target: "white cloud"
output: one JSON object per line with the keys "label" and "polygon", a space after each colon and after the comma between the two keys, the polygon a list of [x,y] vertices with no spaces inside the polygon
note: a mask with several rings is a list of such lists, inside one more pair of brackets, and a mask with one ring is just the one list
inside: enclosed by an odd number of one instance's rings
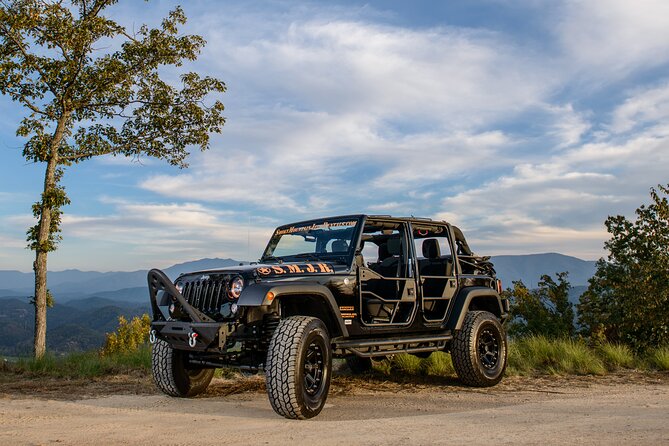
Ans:
{"label": "white cloud", "polygon": [[[49,255],[49,269],[54,270],[70,268],[108,270],[132,270],[153,267],[166,267],[176,263],[206,257],[228,257],[240,260],[254,260],[259,257],[277,223],[263,217],[223,211],[196,203],[142,203],[104,197],[100,201],[112,207],[113,212],[102,215],[88,215],[69,212],[63,215],[61,224],[63,240],[56,251]],[[0,234],[0,268],[29,270],[34,254],[26,249],[26,241]],[[4,219],[12,227],[25,228],[35,223],[31,215],[14,215]]]}
{"label": "white cloud", "polygon": [[474,238],[483,248],[493,250],[497,253],[538,251],[557,251],[587,258],[596,258],[603,255],[603,242],[608,238],[603,223],[607,216],[617,214],[631,215],[636,207],[648,200],[648,187],[666,182],[666,173],[669,168],[669,132],[665,131],[660,137],[657,128],[650,128],[647,132],[619,141],[616,134],[609,135],[606,141],[584,144],[555,154],[541,163],[526,163],[517,165],[512,173],[492,180],[481,186],[444,199],[443,210],[438,217],[449,219],[472,231]]}
{"label": "white cloud", "polygon": [[[229,257],[241,260],[253,260],[259,257],[275,225],[264,219],[257,219],[253,216],[224,212],[195,203],[140,203],[104,198],[103,201],[114,206],[114,214],[92,216],[88,215],[67,214],[63,216],[63,237],[67,240],[52,258],[53,269],[59,266],[59,257],[90,258],[90,247],[95,246],[105,252],[105,258],[98,261],[109,269],[120,261],[126,269],[138,269],[152,266],[165,267],[175,263],[206,257]],[[70,267],[86,268],[85,259],[83,265],[69,260]]]}
{"label": "white cloud", "polygon": [[555,137],[557,141],[557,148],[560,149],[572,146],[581,142],[583,136],[592,127],[586,116],[582,113],[575,111],[572,104],[558,106],[546,106],[547,111],[552,115],[552,128],[545,134]]}
{"label": "white cloud", "polygon": [[418,30],[380,25],[357,20],[296,17],[287,24],[264,16],[254,18],[255,35],[248,37],[249,16],[242,19],[244,40],[238,39],[237,24],[224,17],[225,25],[200,28],[211,43],[203,56],[214,73],[229,73],[229,99],[243,97],[246,110],[232,109],[222,138],[216,140],[211,151],[193,158],[191,171],[172,175],[155,175],[141,182],[143,188],[169,197],[233,204],[241,198],[255,206],[271,210],[313,215],[338,209],[360,199],[360,190],[371,200],[364,207],[382,205],[389,193],[400,190],[404,194],[425,193],[424,185],[464,175],[472,170],[499,169],[504,163],[501,151],[511,143],[501,130],[480,130],[498,119],[506,119],[528,107],[540,105],[550,86],[545,75],[550,68],[533,60],[531,55],[506,42],[502,34],[448,27]]}
{"label": "white cloud", "polygon": [[616,133],[620,133],[630,131],[636,127],[661,122],[667,122],[669,119],[669,82],[665,81],[662,85],[637,92],[626,100],[625,102],[614,110],[611,130]]}
{"label": "white cloud", "polygon": [[212,64],[213,69],[236,66],[231,85],[231,92],[236,86],[256,89],[267,98],[315,111],[327,110],[331,114],[363,113],[367,116],[410,122],[437,123],[452,128],[481,124],[501,114],[507,115],[536,102],[550,87],[547,82],[548,67],[537,64],[530,55],[505,42],[505,36],[489,32],[447,27],[423,30],[414,30],[355,21],[305,19],[292,21],[289,25],[269,21],[269,25],[254,24],[264,28],[258,33],[264,37],[239,42],[235,41],[234,30],[222,26],[209,31],[208,39],[213,43],[205,56]]}
{"label": "white cloud", "polygon": [[623,76],[633,71],[666,64],[669,51],[669,3],[662,0],[610,0],[605,2],[595,2],[571,1],[567,2],[557,31],[565,49],[568,62],[577,71],[587,72],[598,79],[603,80]]}

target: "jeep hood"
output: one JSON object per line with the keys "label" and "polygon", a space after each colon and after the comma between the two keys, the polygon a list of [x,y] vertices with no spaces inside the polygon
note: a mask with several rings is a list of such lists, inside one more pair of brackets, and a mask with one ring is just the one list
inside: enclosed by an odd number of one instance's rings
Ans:
{"label": "jeep hood", "polygon": [[281,277],[332,274],[349,270],[348,266],[324,261],[314,261],[312,262],[301,262],[269,263],[249,264],[189,272],[181,274],[178,278],[195,275],[217,275],[222,274],[231,275],[238,274],[247,277],[255,276],[260,278],[271,277]]}

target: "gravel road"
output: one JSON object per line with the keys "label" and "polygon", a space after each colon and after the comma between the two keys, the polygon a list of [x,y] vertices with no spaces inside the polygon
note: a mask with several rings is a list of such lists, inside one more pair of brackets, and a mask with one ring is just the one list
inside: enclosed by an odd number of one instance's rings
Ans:
{"label": "gravel road", "polygon": [[[107,382],[77,385],[71,382],[45,381],[24,386],[18,381],[0,383],[0,445],[70,444],[74,445],[107,444],[169,445],[188,444],[350,445],[517,444],[669,444],[669,378],[666,374],[652,377],[625,376],[594,378],[509,378],[502,385],[489,389],[470,389],[451,382],[441,385],[413,385],[380,383],[364,386],[360,380],[344,385],[341,377],[320,417],[305,421],[285,420],[275,415],[261,389],[230,394],[230,384],[219,379],[205,396],[192,399],[175,399],[157,394],[149,386]],[[247,387],[262,387],[259,377]]]}

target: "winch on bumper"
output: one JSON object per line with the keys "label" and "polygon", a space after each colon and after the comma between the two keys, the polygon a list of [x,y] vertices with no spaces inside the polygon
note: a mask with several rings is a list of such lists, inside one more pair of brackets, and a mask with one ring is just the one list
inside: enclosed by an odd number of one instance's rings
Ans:
{"label": "winch on bumper", "polygon": [[200,351],[205,351],[210,349],[225,350],[229,334],[233,331],[229,329],[229,324],[223,324],[218,322],[208,323],[196,323],[176,321],[154,321],[151,325],[150,339],[153,343],[157,337],[168,341],[171,346],[178,349]]}

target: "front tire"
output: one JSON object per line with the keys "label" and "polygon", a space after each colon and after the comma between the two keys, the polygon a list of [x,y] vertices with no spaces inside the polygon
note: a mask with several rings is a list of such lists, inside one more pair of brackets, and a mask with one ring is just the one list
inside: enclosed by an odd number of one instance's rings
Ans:
{"label": "front tire", "polygon": [[214,374],[214,369],[200,368],[191,368],[187,367],[187,352],[173,349],[168,343],[161,339],[157,339],[152,348],[152,373],[155,384],[162,392],[170,396],[177,397],[192,397],[202,393],[206,390],[212,379]]}
{"label": "front tire", "polygon": [[314,417],[320,413],[327,399],[330,383],[332,356],[330,341],[327,329],[319,318],[305,316],[294,316],[281,320],[273,335],[269,345],[265,369],[268,398],[275,413],[290,419],[306,419]]}
{"label": "front tire", "polygon": [[495,385],[501,381],[507,364],[507,341],[505,332],[499,320],[492,313],[485,311],[471,311],[466,314],[461,330],[457,331],[452,342],[451,352],[454,368],[459,378],[467,385],[479,387],[487,387]]}

